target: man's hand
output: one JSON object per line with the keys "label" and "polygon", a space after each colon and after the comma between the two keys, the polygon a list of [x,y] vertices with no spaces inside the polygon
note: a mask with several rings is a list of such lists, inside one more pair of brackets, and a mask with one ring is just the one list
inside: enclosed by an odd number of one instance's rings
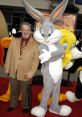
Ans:
{"label": "man's hand", "polygon": [[48,51],[44,49],[42,50],[43,52],[39,57],[39,58],[41,61],[41,63],[43,63],[49,60],[51,56],[51,53]]}
{"label": "man's hand", "polygon": [[27,81],[31,79],[32,79],[32,77],[30,73],[26,73],[28,74],[25,74],[25,79],[27,79]]}
{"label": "man's hand", "polygon": [[5,76],[8,77],[9,77],[9,73],[5,73],[4,71]]}

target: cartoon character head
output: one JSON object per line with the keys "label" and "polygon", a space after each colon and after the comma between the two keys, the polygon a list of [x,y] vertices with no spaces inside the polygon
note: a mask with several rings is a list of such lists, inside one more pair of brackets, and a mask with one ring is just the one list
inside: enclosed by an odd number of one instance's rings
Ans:
{"label": "cartoon character head", "polygon": [[37,30],[34,32],[34,36],[35,40],[39,42],[40,43],[46,44],[50,44],[55,43],[59,41],[61,37],[61,33],[60,32],[54,33],[56,29],[55,30],[54,22],[58,20],[59,20],[63,13],[67,5],[68,1],[69,0],[64,0],[53,10],[49,16],[45,17],[44,14],[41,14],[43,13],[34,8],[30,5],[28,3],[26,0],[22,0],[25,8],[26,8],[26,10],[28,13],[29,14],[38,21],[39,21],[41,25],[40,26],[39,30]]}

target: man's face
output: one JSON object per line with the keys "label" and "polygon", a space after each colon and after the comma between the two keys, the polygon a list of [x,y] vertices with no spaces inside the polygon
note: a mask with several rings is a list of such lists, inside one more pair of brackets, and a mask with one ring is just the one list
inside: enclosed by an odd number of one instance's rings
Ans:
{"label": "man's face", "polygon": [[29,39],[29,38],[31,34],[31,30],[30,26],[26,25],[22,25],[21,31],[23,39],[24,38],[25,39]]}

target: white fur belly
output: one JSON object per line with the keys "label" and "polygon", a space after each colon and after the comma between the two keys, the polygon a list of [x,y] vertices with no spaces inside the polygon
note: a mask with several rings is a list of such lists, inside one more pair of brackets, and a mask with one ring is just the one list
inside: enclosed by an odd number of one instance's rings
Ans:
{"label": "white fur belly", "polygon": [[62,62],[61,58],[56,61],[49,63],[49,70],[50,74],[52,77],[55,83],[59,80],[60,77],[61,79],[63,70],[62,66]]}

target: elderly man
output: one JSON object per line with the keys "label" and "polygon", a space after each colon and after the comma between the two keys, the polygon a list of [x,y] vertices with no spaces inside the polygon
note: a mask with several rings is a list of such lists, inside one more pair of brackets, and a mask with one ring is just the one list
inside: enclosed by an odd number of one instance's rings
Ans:
{"label": "elderly man", "polygon": [[31,25],[29,23],[25,22],[23,22],[20,27],[21,34],[22,34],[20,38],[13,38],[8,49],[5,65],[5,73],[10,74],[8,75],[12,78],[10,78],[10,105],[8,109],[6,110],[9,112],[10,112],[15,109],[18,105],[18,98],[20,91],[21,88],[22,96],[22,101],[21,101],[23,112],[27,113],[29,108],[28,103],[28,88],[30,83],[31,85],[32,79],[32,78],[34,75],[37,69],[39,63],[39,59],[38,59],[39,54],[38,43],[33,39],[31,29]]}

